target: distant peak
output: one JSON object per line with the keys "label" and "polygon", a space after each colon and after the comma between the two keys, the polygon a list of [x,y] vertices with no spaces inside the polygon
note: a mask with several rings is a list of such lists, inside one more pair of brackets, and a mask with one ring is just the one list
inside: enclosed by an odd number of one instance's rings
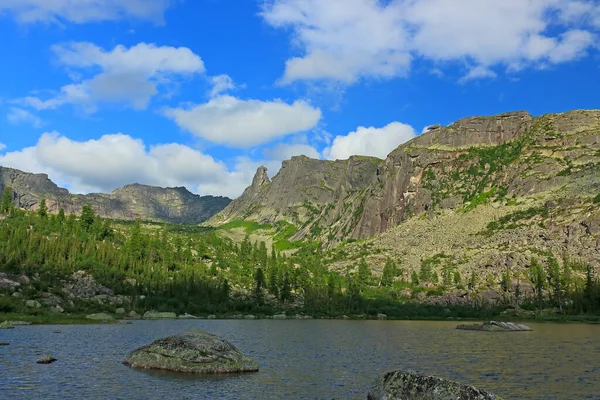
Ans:
{"label": "distant peak", "polygon": [[252,187],[254,188],[258,188],[262,186],[271,182],[267,174],[267,168],[263,166],[260,166],[257,170],[254,176],[252,183]]}

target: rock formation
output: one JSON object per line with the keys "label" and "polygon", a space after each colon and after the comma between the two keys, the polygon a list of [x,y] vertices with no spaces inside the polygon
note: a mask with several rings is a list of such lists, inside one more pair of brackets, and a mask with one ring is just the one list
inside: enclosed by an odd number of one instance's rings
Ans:
{"label": "rock formation", "polygon": [[498,332],[509,332],[528,331],[532,331],[531,327],[521,324],[517,324],[509,322],[504,322],[491,321],[481,324],[462,324],[457,326],[457,329],[462,330],[473,330],[477,331]]}
{"label": "rock formation", "polygon": [[63,208],[66,214],[80,214],[83,205],[89,204],[99,216],[107,218],[132,220],[138,218],[145,220],[151,220],[185,224],[197,224],[206,220],[221,210],[230,203],[230,199],[225,197],[205,196],[199,196],[192,193],[183,187],[163,188],[137,184],[131,184],[115,190],[110,194],[90,194],[86,195],[72,194],[66,189],[60,188],[44,174],[34,174],[0,166],[0,194],[6,186],[12,188],[14,204],[18,207],[29,210],[37,210],[42,199],[45,199],[49,212],[58,213],[59,209]]}
{"label": "rock formation", "polygon": [[373,384],[368,396],[368,400],[455,400],[459,399],[463,400],[497,400],[501,398],[486,391],[468,385],[464,385],[453,381],[409,371],[394,371],[385,374],[377,379]]}
{"label": "rock formation", "polygon": [[211,334],[196,329],[192,329],[184,333],[157,340],[132,352],[124,361],[125,365],[138,369],[163,370],[186,373],[207,374],[222,374],[248,372],[258,372],[258,364],[253,360],[246,357],[229,342]]}

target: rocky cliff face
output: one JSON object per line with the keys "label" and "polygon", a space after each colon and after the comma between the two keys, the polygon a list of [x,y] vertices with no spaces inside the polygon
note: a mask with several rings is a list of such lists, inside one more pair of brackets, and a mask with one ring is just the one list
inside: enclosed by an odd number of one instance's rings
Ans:
{"label": "rocky cliff face", "polygon": [[226,197],[199,196],[189,192],[185,187],[163,188],[134,184],[117,189],[110,194],[94,194],[82,195],[72,194],[66,189],[60,188],[48,178],[47,174],[33,174],[0,166],[0,191],[3,192],[5,187],[13,188],[14,203],[18,207],[29,210],[38,210],[41,199],[45,199],[50,213],[57,213],[62,207],[66,214],[79,214],[83,205],[88,204],[102,217],[117,219],[143,219],[185,224],[197,224],[206,220],[227,206],[232,201]]}
{"label": "rocky cliff face", "polygon": [[523,111],[487,117],[466,118],[444,127],[437,127],[394,150],[385,160],[363,157],[352,157],[348,160],[326,161],[297,157],[285,162],[282,169],[270,183],[263,168],[259,169],[252,186],[239,198],[208,222],[217,225],[235,219],[244,219],[265,223],[285,219],[301,229],[295,238],[312,237],[328,243],[336,243],[343,239],[366,239],[390,230],[414,216],[430,216],[443,212],[468,211],[483,205],[517,203],[523,199],[569,199],[583,196],[587,199],[600,191],[600,111],[578,111],[534,117]]}
{"label": "rocky cliff face", "polygon": [[326,235],[334,235],[338,237],[348,236],[362,214],[364,200],[377,179],[377,170],[381,160],[376,158],[355,156],[345,160],[330,161],[316,160],[303,156],[298,156],[284,162],[281,169],[272,181],[268,180],[264,166],[258,169],[251,186],[246,189],[244,193],[221,212],[211,219],[208,223],[218,225],[237,219],[257,221],[261,223],[273,223],[279,221],[287,221],[297,226],[299,230],[294,239]]}

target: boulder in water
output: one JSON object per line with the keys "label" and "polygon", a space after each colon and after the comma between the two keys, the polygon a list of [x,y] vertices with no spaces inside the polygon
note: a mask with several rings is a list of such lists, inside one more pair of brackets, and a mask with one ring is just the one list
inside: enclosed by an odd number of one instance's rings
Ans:
{"label": "boulder in water", "polygon": [[216,336],[196,329],[192,329],[184,333],[157,340],[130,353],[123,363],[128,366],[138,369],[163,370],[177,372],[203,374],[221,374],[251,372],[256,372],[259,368],[257,363],[253,360],[244,356],[238,349],[227,341]]}
{"label": "boulder in water", "polygon": [[368,396],[368,400],[455,400],[459,399],[472,400],[498,400],[501,398],[486,391],[468,385],[464,385],[453,381],[433,376],[426,375],[410,371],[394,371],[385,374],[377,379],[373,384]]}
{"label": "boulder in water", "polygon": [[50,357],[52,356],[46,355],[37,360],[37,364],[50,364],[56,361],[57,361],[57,359]]}
{"label": "boulder in water", "polygon": [[0,342],[0,346],[9,346],[10,344],[11,343],[5,342]]}
{"label": "boulder in water", "polygon": [[490,321],[482,324],[460,325],[457,326],[457,329],[464,330],[471,330],[493,332],[507,332],[528,331],[532,331],[532,329],[526,325],[513,323],[509,322],[504,322]]}

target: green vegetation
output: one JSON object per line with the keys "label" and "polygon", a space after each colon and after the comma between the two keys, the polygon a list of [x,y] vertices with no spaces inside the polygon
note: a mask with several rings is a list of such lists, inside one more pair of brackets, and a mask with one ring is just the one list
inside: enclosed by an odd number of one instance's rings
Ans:
{"label": "green vegetation", "polygon": [[516,211],[501,217],[497,220],[488,223],[486,229],[483,233],[486,236],[490,236],[496,231],[504,229],[515,229],[522,225],[523,221],[538,217],[545,218],[549,217],[549,209],[545,206],[540,206],[538,207],[531,207],[527,209]]}
{"label": "green vegetation", "polygon": [[596,204],[600,203],[600,193],[599,193],[594,197],[593,202]]}

